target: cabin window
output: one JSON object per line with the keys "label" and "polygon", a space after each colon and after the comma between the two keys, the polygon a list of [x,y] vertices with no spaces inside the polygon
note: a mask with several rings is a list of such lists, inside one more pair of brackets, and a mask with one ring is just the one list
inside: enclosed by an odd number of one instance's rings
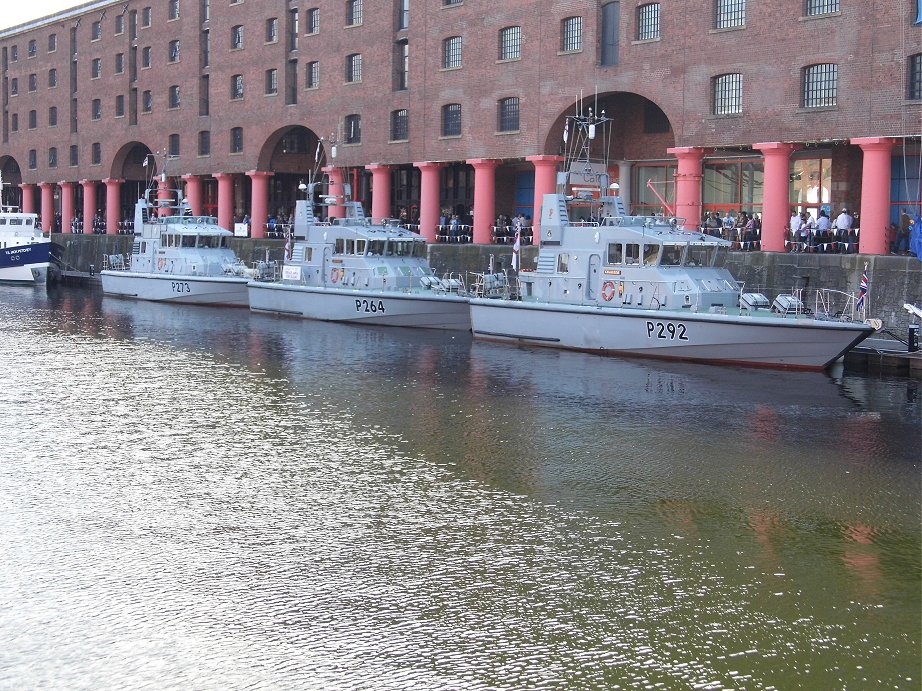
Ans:
{"label": "cabin window", "polygon": [[195,248],[195,240],[196,240],[195,236],[182,236],[182,246],[188,248]]}
{"label": "cabin window", "polygon": [[0,218],[0,225],[6,225],[6,219]]}
{"label": "cabin window", "polygon": [[659,247],[658,245],[644,244],[644,265],[656,265]]}
{"label": "cabin window", "polygon": [[366,240],[356,240],[356,254],[360,255],[364,255],[366,250]]}
{"label": "cabin window", "polygon": [[664,245],[661,264],[665,266],[680,266],[682,263],[682,259],[683,247],[680,245]]}
{"label": "cabin window", "polygon": [[391,242],[394,248],[394,254],[403,257],[412,256],[413,252],[413,241],[401,241],[395,242]]}
{"label": "cabin window", "polygon": [[10,225],[22,225],[24,220],[16,218],[11,218],[9,222]]}
{"label": "cabin window", "polygon": [[569,253],[562,253],[558,255],[557,268],[557,273],[568,273],[569,257]]}
{"label": "cabin window", "polygon": [[214,238],[211,236],[197,236],[198,240],[197,247],[204,248],[214,248]]}
{"label": "cabin window", "polygon": [[635,265],[640,263],[640,246],[637,244],[627,244],[623,247],[625,248],[624,257],[624,263],[630,265]]}
{"label": "cabin window", "polygon": [[355,254],[355,240],[351,239],[345,240],[345,253],[351,255]]}
{"label": "cabin window", "polygon": [[344,242],[345,242],[343,238],[336,238],[334,245],[334,254],[343,254],[345,250]]}
{"label": "cabin window", "polygon": [[374,255],[379,256],[384,254],[385,246],[385,240],[372,240],[368,242],[368,255]]}
{"label": "cabin window", "polygon": [[621,244],[608,244],[608,253],[607,264],[621,264],[623,260],[623,249]]}

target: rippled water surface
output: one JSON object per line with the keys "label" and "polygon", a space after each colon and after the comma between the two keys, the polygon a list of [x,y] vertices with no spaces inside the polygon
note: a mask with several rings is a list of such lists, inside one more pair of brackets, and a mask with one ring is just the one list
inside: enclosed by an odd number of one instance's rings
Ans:
{"label": "rippled water surface", "polygon": [[0,287],[0,688],[589,689],[642,688],[920,688],[920,437],[920,383],[906,379],[768,372],[623,360],[475,343],[467,336],[344,326],[267,317],[240,310],[169,306],[113,300],[87,288],[39,291]]}

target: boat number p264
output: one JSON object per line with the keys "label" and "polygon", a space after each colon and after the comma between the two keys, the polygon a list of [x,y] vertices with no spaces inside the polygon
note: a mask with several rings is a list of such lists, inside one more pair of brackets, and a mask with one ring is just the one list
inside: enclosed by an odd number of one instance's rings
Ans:
{"label": "boat number p264", "polygon": [[382,300],[355,299],[355,305],[356,311],[360,313],[385,313],[385,307]]}
{"label": "boat number p264", "polygon": [[177,281],[171,281],[171,289],[173,293],[191,293],[191,288],[189,282]]}
{"label": "boat number p264", "polygon": [[671,323],[673,322],[646,321],[647,338],[654,338],[666,340],[690,340],[686,334],[686,326],[682,322]]}

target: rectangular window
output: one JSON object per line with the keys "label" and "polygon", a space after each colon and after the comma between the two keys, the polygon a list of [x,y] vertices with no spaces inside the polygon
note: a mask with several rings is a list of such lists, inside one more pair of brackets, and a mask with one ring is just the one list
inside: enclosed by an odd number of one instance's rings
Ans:
{"label": "rectangular window", "polygon": [[410,0],[399,0],[397,23],[398,32],[409,28],[409,8]]}
{"label": "rectangular window", "polygon": [[405,109],[393,111],[391,115],[391,124],[390,141],[408,141],[408,111]]}
{"label": "rectangular window", "polygon": [[232,26],[231,33],[231,49],[242,49],[244,44],[244,27],[241,25]]}
{"label": "rectangular window", "polygon": [[58,119],[58,112],[57,107],[52,106],[49,109],[48,117],[49,127],[56,127]]}
{"label": "rectangular window", "polygon": [[461,136],[461,104],[446,104],[442,110],[442,136],[446,137]]}
{"label": "rectangular window", "polygon": [[564,19],[561,28],[561,52],[576,52],[582,50],[582,16],[576,16]]}
{"label": "rectangular window", "polygon": [[268,43],[274,43],[278,41],[278,18],[271,18],[266,20],[266,34],[265,41]]}
{"label": "rectangular window", "polygon": [[361,25],[363,22],[363,0],[347,0],[347,25],[352,26]]}
{"label": "rectangular window", "polygon": [[172,40],[169,44],[168,52],[169,58],[169,62],[178,62],[180,58],[180,40]]}
{"label": "rectangular window", "polygon": [[180,0],[169,0],[168,17],[169,20],[174,20],[179,19],[180,15]]}
{"label": "rectangular window", "polygon": [[115,34],[119,35],[124,33],[124,14],[120,14],[115,17]]}
{"label": "rectangular window", "polygon": [[237,100],[244,98],[244,86],[243,75],[237,75],[231,76],[231,99]]}
{"label": "rectangular window", "polygon": [[28,125],[29,129],[35,129],[37,126],[37,110],[30,110],[28,118]]}
{"label": "rectangular window", "polygon": [[396,48],[396,69],[397,73],[396,86],[397,90],[407,90],[409,87],[409,51],[408,40],[397,41]]}
{"label": "rectangular window", "polygon": [[37,74],[29,74],[28,83],[29,81],[29,92],[33,92],[37,91],[37,85],[38,83],[37,78]]}
{"label": "rectangular window", "polygon": [[840,0],[806,0],[805,12],[806,16],[813,16],[825,14],[835,13],[840,11]]}
{"label": "rectangular window", "polygon": [[125,113],[125,99],[124,95],[117,95],[115,102],[115,117],[124,117]]}
{"label": "rectangular window", "polygon": [[18,95],[18,78],[11,78],[10,83],[10,95]]}
{"label": "rectangular window", "polygon": [[55,33],[48,35],[48,52],[51,53],[57,51],[57,37]]}
{"label": "rectangular window", "polygon": [[142,11],[142,27],[150,27],[152,24],[152,7],[145,7]]}
{"label": "rectangular window", "polygon": [[202,75],[200,78],[199,101],[199,116],[207,116],[210,112],[210,79],[209,75]]}
{"label": "rectangular window", "polygon": [[352,83],[362,81],[362,54],[353,54],[346,57],[346,73],[345,77],[347,82]]}
{"label": "rectangular window", "polygon": [[153,102],[152,92],[149,90],[145,90],[142,94],[142,112],[147,113],[152,112]]}
{"label": "rectangular window", "polygon": [[142,68],[150,68],[152,63],[152,52],[151,47],[144,47],[142,50]]}
{"label": "rectangular window", "polygon": [[101,152],[101,144],[97,142],[92,144],[91,155],[93,165],[97,165],[101,164],[102,155]]}
{"label": "rectangular window", "polygon": [[102,36],[102,28],[101,21],[96,21],[92,23],[91,32],[91,40],[94,41],[100,40]]}
{"label": "rectangular window", "polygon": [[28,41],[28,57],[31,58],[37,56],[37,43],[35,39]]}
{"label": "rectangular window", "polygon": [[168,107],[174,109],[180,107],[180,88],[178,85],[170,86],[168,94]]}
{"label": "rectangular window", "polygon": [[455,69],[462,67],[462,38],[459,36],[454,36],[445,39],[443,42],[443,69]]}
{"label": "rectangular window", "polygon": [[210,141],[210,131],[200,131],[198,138],[198,156],[206,156],[210,155],[211,142]]}
{"label": "rectangular window", "polygon": [[715,28],[720,29],[745,26],[745,20],[746,0],[716,0],[715,9]]}
{"label": "rectangular window", "polygon": [[356,114],[346,116],[345,121],[345,143],[350,144],[356,144],[361,142],[361,116]]}
{"label": "rectangular window", "polygon": [[319,8],[311,8],[306,11],[306,34],[315,34],[319,32],[320,28],[320,12]]}
{"label": "rectangular window", "polygon": [[70,166],[75,167],[79,165],[79,150],[77,145],[71,145],[69,151],[69,162]]}
{"label": "rectangular window", "polygon": [[807,108],[828,107],[837,106],[837,64],[828,63],[809,66],[803,70],[803,96],[802,107]]}
{"label": "rectangular window", "polygon": [[230,153],[243,153],[243,127],[235,127],[231,129],[230,136]]}
{"label": "rectangular window", "polygon": [[313,89],[317,88],[319,85],[319,62],[315,61],[307,63],[306,78],[306,88]]}
{"label": "rectangular window", "polygon": [[37,169],[37,150],[33,149],[29,150],[28,159],[29,163],[28,164],[30,169]]}
{"label": "rectangular window", "polygon": [[713,81],[713,115],[721,115],[738,114],[742,112],[742,75],[738,73],[716,76]]}
{"label": "rectangular window", "polygon": [[125,62],[124,57],[124,53],[117,53],[115,56],[115,73],[120,74],[124,73],[124,68]]}
{"label": "rectangular window", "polygon": [[169,155],[175,157],[180,155],[180,134],[170,134],[168,141],[168,149]]}
{"label": "rectangular window", "polygon": [[18,113],[11,113],[11,129],[13,132],[17,132],[19,128],[19,122]]}
{"label": "rectangular window", "polygon": [[522,38],[521,27],[517,26],[503,28],[500,32],[499,60],[508,60],[519,59],[521,55]]}
{"label": "rectangular window", "polygon": [[922,100],[922,52],[908,57],[908,69],[907,74],[908,78],[907,89],[907,100]]}
{"label": "rectangular window", "polygon": [[273,68],[273,69],[266,70],[265,77],[265,93],[268,95],[273,95],[278,93],[278,70]]}
{"label": "rectangular window", "polygon": [[18,61],[18,46],[14,44],[10,48],[10,59],[12,63]]}
{"label": "rectangular window", "polygon": [[501,132],[511,132],[519,130],[520,102],[518,97],[510,97],[499,101],[498,118],[498,130]]}
{"label": "rectangular window", "polygon": [[94,58],[91,64],[91,76],[94,80],[101,77],[101,58]]}
{"label": "rectangular window", "polygon": [[660,39],[660,3],[649,3],[651,4],[642,5],[637,8],[637,40],[642,41]]}
{"label": "rectangular window", "polygon": [[91,103],[91,115],[93,120],[99,120],[101,117],[101,99],[93,99]]}
{"label": "rectangular window", "polygon": [[56,68],[50,68],[48,75],[48,87],[53,88],[57,87],[58,78],[57,80],[58,74]]}

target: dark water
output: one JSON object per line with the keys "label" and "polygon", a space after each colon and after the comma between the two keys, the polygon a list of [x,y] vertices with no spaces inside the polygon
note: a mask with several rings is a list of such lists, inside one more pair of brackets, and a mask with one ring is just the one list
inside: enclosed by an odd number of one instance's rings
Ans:
{"label": "dark water", "polygon": [[0,556],[0,688],[309,688],[313,689],[920,688],[922,601],[920,594],[920,456],[922,392],[916,380],[757,371],[631,361],[474,343],[466,336],[283,320],[238,310],[169,306],[113,300],[94,291],[0,288]]}

